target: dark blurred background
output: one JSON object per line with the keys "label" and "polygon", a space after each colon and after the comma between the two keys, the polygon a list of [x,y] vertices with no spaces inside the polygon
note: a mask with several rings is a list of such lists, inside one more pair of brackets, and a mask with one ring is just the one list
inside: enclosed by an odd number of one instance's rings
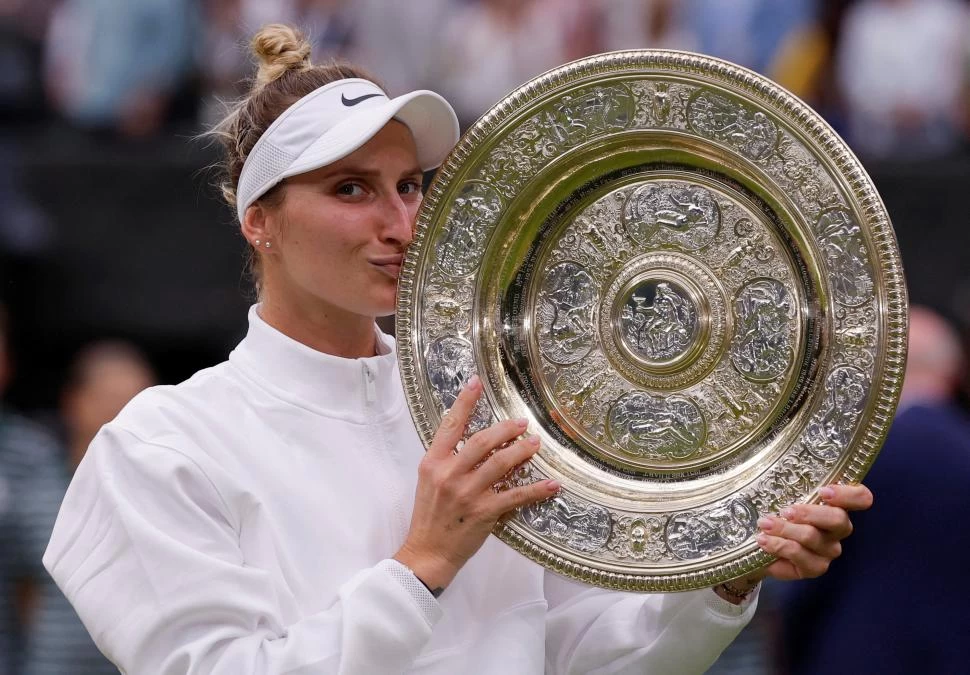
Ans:
{"label": "dark blurred background", "polygon": [[[970,234],[970,97],[970,2],[961,0],[333,0],[0,0],[0,303],[5,304],[10,378],[3,398],[7,407],[55,429],[65,448],[71,444],[62,415],[84,349],[111,339],[141,351],[161,382],[171,384],[223,359],[243,334],[252,292],[243,271],[244,244],[232,213],[219,200],[211,167],[218,159],[217,149],[195,138],[221,116],[222,103],[243,94],[252,69],[246,40],[262,24],[273,20],[298,24],[313,37],[315,61],[339,54],[372,69],[394,94],[417,88],[436,89],[452,102],[466,127],[508,91],[545,70],[591,53],[628,48],[684,48],[728,59],[773,78],[815,107],[860,156],[889,208],[903,255],[912,301],[933,307],[960,329],[970,321],[970,270],[965,262]],[[760,632],[721,665],[725,672],[796,672],[797,665],[785,665],[780,625],[767,592]]]}

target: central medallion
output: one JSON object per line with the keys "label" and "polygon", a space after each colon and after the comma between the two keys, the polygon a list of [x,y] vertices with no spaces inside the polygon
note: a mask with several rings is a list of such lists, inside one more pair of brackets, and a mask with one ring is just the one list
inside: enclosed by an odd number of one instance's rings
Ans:
{"label": "central medallion", "polygon": [[684,355],[696,340],[698,332],[698,314],[696,306],[685,288],[678,283],[660,278],[649,278],[634,285],[624,297],[619,320],[622,344],[628,351],[648,364],[664,364]]}
{"label": "central medallion", "polygon": [[686,386],[707,374],[721,352],[731,318],[727,311],[723,292],[709,270],[690,255],[667,251],[648,253],[632,260],[610,284],[599,313],[601,342],[610,361],[632,381],[649,388],[676,389]]}

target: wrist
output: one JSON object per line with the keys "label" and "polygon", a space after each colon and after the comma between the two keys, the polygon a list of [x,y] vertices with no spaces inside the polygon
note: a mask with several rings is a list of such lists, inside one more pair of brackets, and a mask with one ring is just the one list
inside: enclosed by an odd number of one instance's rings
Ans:
{"label": "wrist", "polygon": [[749,577],[727,581],[713,587],[714,592],[720,597],[728,602],[737,605],[742,604],[757,588],[761,581],[761,576],[756,577]]}
{"label": "wrist", "polygon": [[436,556],[419,554],[412,551],[406,545],[394,555],[393,559],[400,563],[410,570],[413,575],[436,597],[450,584],[457,572],[448,562]]}

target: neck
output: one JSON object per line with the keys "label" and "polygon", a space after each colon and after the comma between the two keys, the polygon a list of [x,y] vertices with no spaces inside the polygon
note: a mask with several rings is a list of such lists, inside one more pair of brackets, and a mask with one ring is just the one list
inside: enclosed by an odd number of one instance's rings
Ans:
{"label": "neck", "polygon": [[259,305],[258,314],[266,323],[287,336],[317,351],[344,358],[366,358],[376,355],[376,344],[375,323],[373,318],[349,313],[330,307],[302,307],[293,303],[285,303],[268,297]]}

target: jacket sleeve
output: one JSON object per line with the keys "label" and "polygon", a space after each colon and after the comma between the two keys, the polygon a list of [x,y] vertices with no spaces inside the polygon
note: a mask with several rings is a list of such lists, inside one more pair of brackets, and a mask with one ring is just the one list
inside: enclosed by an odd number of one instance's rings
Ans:
{"label": "jacket sleeve", "polygon": [[442,613],[436,601],[404,567],[390,559],[360,571],[339,588],[337,600],[325,610],[285,625],[272,581],[266,571],[245,565],[238,543],[238,525],[215,486],[192,459],[172,448],[147,443],[109,424],[95,440],[77,472],[62,506],[43,562],[78,613],[99,647],[125,673],[162,675],[226,675],[291,673],[390,674],[406,670],[430,637],[432,627]]}
{"label": "jacket sleeve", "polygon": [[548,572],[545,578],[545,591],[549,607],[547,622],[547,675],[588,674],[686,675],[705,672],[753,616],[757,601],[755,593],[739,606],[726,602],[709,589],[681,593],[649,594],[622,593],[593,588]]}

